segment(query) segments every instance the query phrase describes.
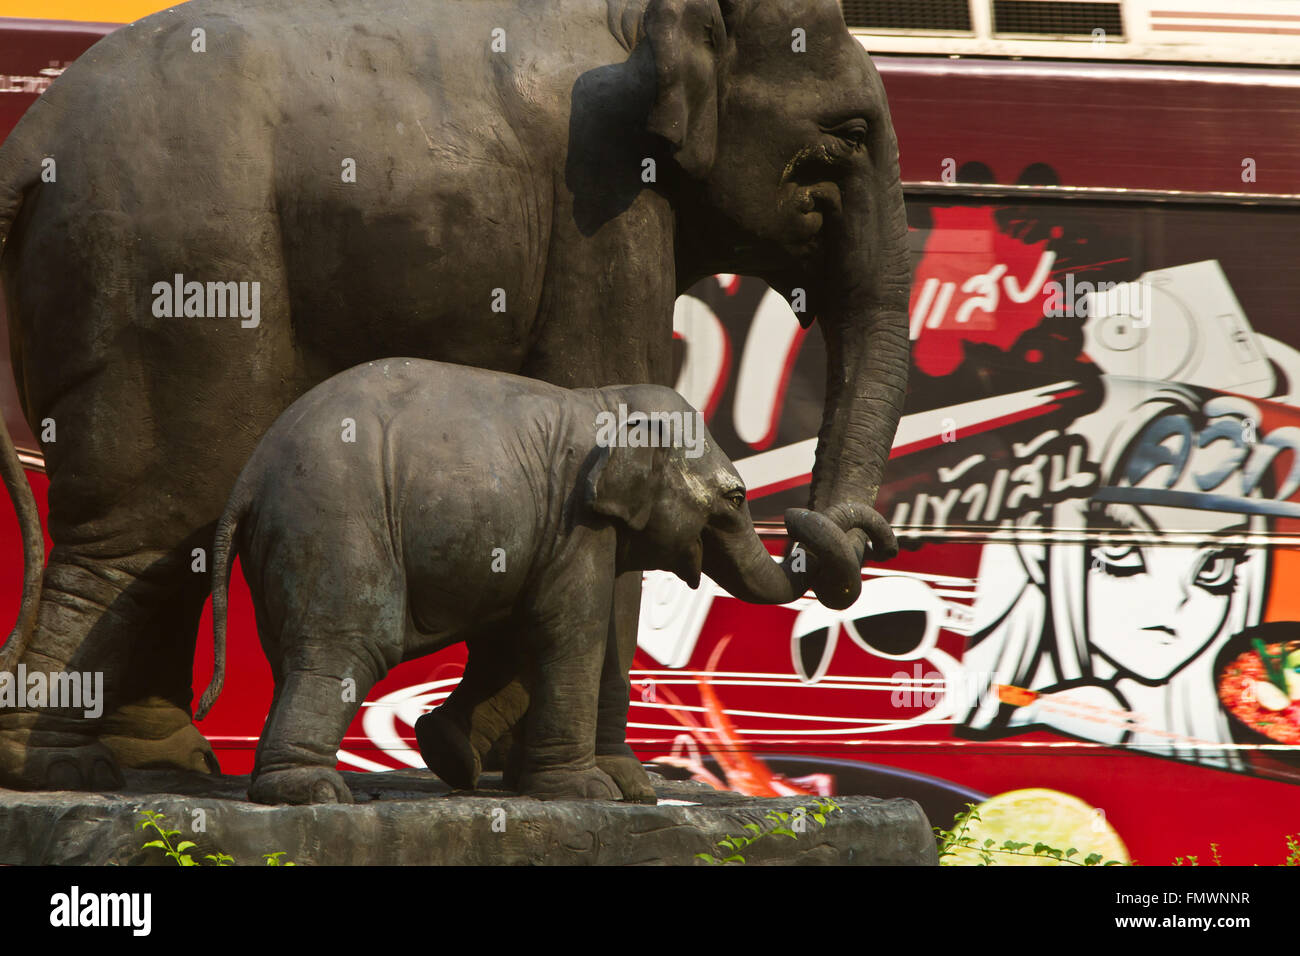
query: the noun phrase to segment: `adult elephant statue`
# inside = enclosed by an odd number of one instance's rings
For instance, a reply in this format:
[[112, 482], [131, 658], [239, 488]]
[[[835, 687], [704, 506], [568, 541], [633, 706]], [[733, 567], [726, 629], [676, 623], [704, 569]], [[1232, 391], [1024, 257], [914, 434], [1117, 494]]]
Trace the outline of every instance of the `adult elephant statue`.
[[[28, 577], [22, 614], [2, 653], [0, 667], [103, 673], [107, 707], [99, 722], [59, 709], [0, 711], [0, 783], [13, 787], [103, 788], [118, 782], [120, 765], [217, 769], [209, 746], [190, 721], [192, 656], [210, 576], [199, 560], [240, 468], [275, 416], [315, 383], [366, 360], [405, 354], [524, 374], [568, 387], [670, 380], [674, 297], [717, 271], [758, 275], [823, 324], [829, 381], [809, 504], [847, 534], [840, 554], [889, 558], [897, 548], [887, 523], [871, 509], [898, 420], [908, 368], [909, 261], [896, 146], [880, 78], [832, 0], [560, 0], [543, 4], [385, 0], [194, 0], [114, 32], [86, 53], [36, 102], [0, 150], [0, 225], [14, 373], [27, 419], [45, 435], [52, 551], [40, 582], [40, 538], [30, 494], [9, 444], [0, 459], [24, 525]], [[598, 755], [628, 800], [654, 797], [624, 737], [640, 575], [622, 575], [601, 688]], [[823, 602], [844, 607], [856, 597], [857, 568], [821, 568], [811, 580]]]

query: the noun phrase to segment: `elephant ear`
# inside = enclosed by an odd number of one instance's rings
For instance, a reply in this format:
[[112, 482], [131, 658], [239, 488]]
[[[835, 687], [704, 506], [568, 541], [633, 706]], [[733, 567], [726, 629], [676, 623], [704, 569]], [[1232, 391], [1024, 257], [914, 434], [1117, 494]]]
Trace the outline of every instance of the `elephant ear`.
[[613, 447], [602, 447], [586, 478], [586, 501], [591, 510], [605, 517], [618, 519], [634, 531], [643, 531], [651, 515], [658, 488], [658, 476], [657, 457], [660, 450], [652, 447], [628, 447], [625, 440], [625, 432], [620, 432], [618, 441]]
[[718, 128], [718, 52], [723, 46], [726, 30], [718, 0], [649, 0], [642, 19], [642, 42], [648, 43], [653, 56], [657, 88], [656, 96], [647, 118], [647, 129], [674, 145], [676, 162], [691, 176], [702, 179], [711, 169], [716, 155]]

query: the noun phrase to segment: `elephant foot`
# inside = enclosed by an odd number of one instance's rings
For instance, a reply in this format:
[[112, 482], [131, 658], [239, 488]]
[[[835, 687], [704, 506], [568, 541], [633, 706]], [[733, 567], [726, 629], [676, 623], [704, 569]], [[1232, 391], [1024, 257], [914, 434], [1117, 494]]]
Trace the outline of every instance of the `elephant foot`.
[[619, 800], [621, 795], [618, 787], [612, 778], [597, 766], [584, 770], [558, 770], [524, 771], [519, 781], [518, 790], [521, 794], [541, 800], [574, 799], [590, 799]]
[[101, 742], [113, 752], [121, 766], [140, 769], [174, 769], [221, 775], [220, 766], [210, 744], [193, 724], [188, 713], [168, 701], [155, 697], [125, 705], [104, 719], [99, 733]]
[[350, 790], [337, 771], [324, 767], [295, 767], [287, 769], [255, 774], [248, 792], [249, 799], [254, 802], [273, 805], [352, 804], [354, 800]]
[[[82, 732], [80, 721], [60, 719], [28, 712], [6, 714], [0, 722], [0, 787], [22, 790], [56, 790], [103, 791], [121, 788], [124, 784], [121, 770], [112, 752], [92, 737]], [[49, 728], [49, 723], [67, 724], [63, 727]]]
[[624, 802], [652, 805], [657, 804], [657, 797], [647, 773], [638, 758], [630, 754], [621, 754], [601, 755], [597, 754], [596, 759], [596, 766], [613, 780], [620, 791]]
[[471, 791], [476, 786], [482, 767], [479, 756], [472, 745], [469, 736], [447, 718], [442, 716], [436, 710], [420, 717], [413, 726], [421, 755], [429, 769], [452, 788]]

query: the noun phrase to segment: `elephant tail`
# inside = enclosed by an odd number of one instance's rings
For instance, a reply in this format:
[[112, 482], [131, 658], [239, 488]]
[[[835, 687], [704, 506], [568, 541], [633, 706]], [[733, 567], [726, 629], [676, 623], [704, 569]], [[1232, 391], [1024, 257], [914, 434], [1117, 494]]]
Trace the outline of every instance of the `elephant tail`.
[[223, 688], [226, 663], [229, 579], [235, 554], [232, 545], [239, 525], [247, 513], [251, 500], [243, 481], [239, 481], [224, 512], [218, 522], [212, 551], [214, 666], [212, 678], [200, 701], [195, 719], [202, 720], [215, 703]]
[[16, 666], [34, 631], [40, 598], [45, 555], [45, 547], [40, 516], [32, 489], [29, 483], [6, 424], [0, 414], [0, 472], [14, 506], [23, 539], [24, 579], [20, 610], [14, 629], [0, 648], [0, 671], [11, 670]]
[[[20, 611], [13, 630], [0, 648], [0, 670], [12, 670], [25, 649], [35, 628], [40, 598], [45, 555], [45, 548], [40, 516], [33, 493], [5, 422], [0, 416], [0, 473], [15, 509], [23, 540], [24, 580]], [[4, 245], [10, 230], [21, 211], [27, 191], [36, 186], [40, 179], [40, 158], [26, 147], [26, 138], [11, 133], [0, 147], [0, 250]]]

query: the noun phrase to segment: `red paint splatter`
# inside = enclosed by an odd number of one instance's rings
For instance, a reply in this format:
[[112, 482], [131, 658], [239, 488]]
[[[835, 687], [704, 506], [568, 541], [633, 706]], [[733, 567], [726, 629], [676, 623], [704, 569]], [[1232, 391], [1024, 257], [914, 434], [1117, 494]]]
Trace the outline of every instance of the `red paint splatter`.
[[[934, 376], [948, 375], [963, 362], [965, 342], [989, 343], [1005, 351], [1026, 331], [1041, 323], [1046, 299], [1041, 290], [1023, 302], [1015, 302], [1008, 293], [1009, 286], [1017, 293], [1026, 292], [1047, 248], [1048, 239], [1028, 244], [1002, 233], [994, 218], [994, 206], [932, 209], [932, 227], [913, 283], [910, 312], [915, 336], [918, 323], [921, 327], [913, 345], [917, 369]], [[969, 284], [974, 276], [988, 275], [1000, 264], [1006, 270], [995, 278], [996, 304], [991, 310], [966, 303], [993, 296]], [[927, 307], [924, 317], [918, 313], [918, 304]], [[945, 295], [950, 297], [945, 307], [941, 307]], [[937, 316], [937, 325], [928, 326]]]

